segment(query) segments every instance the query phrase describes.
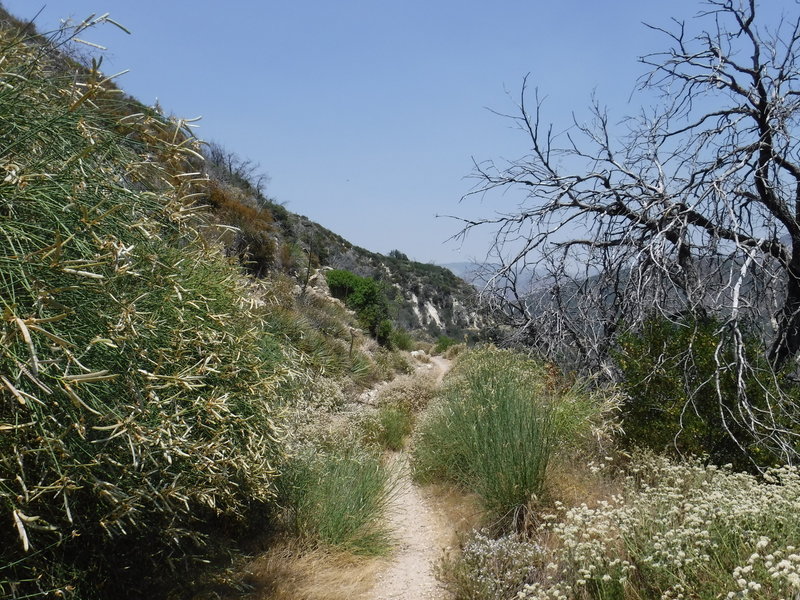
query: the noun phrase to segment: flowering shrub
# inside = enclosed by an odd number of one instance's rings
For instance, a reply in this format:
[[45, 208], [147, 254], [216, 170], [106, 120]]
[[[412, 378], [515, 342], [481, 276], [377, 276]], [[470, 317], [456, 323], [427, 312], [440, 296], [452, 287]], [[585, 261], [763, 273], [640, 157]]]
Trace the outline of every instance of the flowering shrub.
[[[509, 539], [487, 543], [478, 536], [464, 547], [460, 566], [450, 569], [454, 574], [465, 565], [474, 565], [470, 582], [478, 588], [502, 585], [505, 595], [472, 595], [476, 598], [512, 597], [529, 600], [655, 598], [797, 598], [800, 593], [800, 470], [788, 466], [770, 471], [762, 481], [754, 476], [696, 462], [673, 463], [664, 458], [647, 455], [636, 459], [624, 484], [624, 491], [592, 507], [585, 505], [570, 508], [557, 504], [554, 513], [545, 516], [539, 542]], [[526, 570], [507, 558], [527, 553], [531, 569]]]
[[402, 375], [392, 380], [379, 390], [377, 398], [380, 405], [400, 405], [412, 411], [416, 412], [426, 408], [436, 393], [436, 380], [430, 373], [422, 372], [416, 372], [410, 374]]
[[512, 598], [520, 588], [520, 582], [525, 581], [532, 577], [541, 557], [541, 550], [538, 545], [531, 543], [521, 543], [516, 534], [495, 538], [482, 532], [474, 532], [461, 548], [461, 555], [454, 561], [445, 561], [440, 567], [439, 571], [449, 588], [456, 592], [456, 598], [487, 599]]

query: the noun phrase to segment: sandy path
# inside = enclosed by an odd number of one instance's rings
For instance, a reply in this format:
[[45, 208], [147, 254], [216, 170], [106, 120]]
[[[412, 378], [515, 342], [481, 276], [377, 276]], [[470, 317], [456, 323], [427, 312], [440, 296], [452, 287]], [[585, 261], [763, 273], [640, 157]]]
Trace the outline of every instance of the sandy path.
[[433, 356], [431, 359], [431, 363], [433, 364], [436, 371], [436, 381], [440, 385], [444, 377], [451, 367], [451, 361], [445, 358], [437, 356]]
[[[389, 523], [396, 541], [396, 547], [391, 561], [386, 570], [377, 576], [376, 583], [367, 600], [444, 600], [450, 596], [441, 587], [434, 574], [434, 564], [440, 557], [443, 549], [449, 544], [452, 533], [431, 502], [411, 480], [408, 456], [404, 451], [394, 455], [393, 461], [399, 472], [398, 488], [389, 510]], [[450, 368], [450, 361], [434, 356], [431, 361], [437, 371], [436, 378], [439, 383]]]
[[437, 517], [433, 508], [410, 478], [407, 455], [399, 453], [393, 457], [397, 468], [401, 469], [399, 488], [389, 511], [389, 523], [394, 533], [396, 546], [391, 562], [386, 570], [377, 576], [376, 584], [368, 596], [368, 600], [439, 600], [446, 597], [435, 577], [433, 567], [448, 541], [449, 533]]

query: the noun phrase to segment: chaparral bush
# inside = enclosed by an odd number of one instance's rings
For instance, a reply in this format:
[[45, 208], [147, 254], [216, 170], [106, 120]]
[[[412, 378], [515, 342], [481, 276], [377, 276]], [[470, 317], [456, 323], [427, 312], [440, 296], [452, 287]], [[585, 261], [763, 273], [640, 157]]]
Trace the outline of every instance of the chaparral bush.
[[388, 319], [388, 300], [381, 284], [373, 278], [367, 277], [362, 277], [343, 269], [338, 269], [326, 272], [326, 278], [331, 294], [335, 297], [344, 301], [348, 307], [355, 311], [365, 328], [382, 343], [388, 342], [391, 331], [391, 323]]
[[730, 463], [739, 468], [775, 463], [776, 459], [741, 422], [737, 415], [745, 409], [768, 416], [770, 404], [781, 403], [787, 394], [796, 393], [796, 385], [773, 373], [763, 357], [763, 350], [755, 337], [745, 340], [748, 368], [740, 371], [733, 341], [723, 322], [709, 318], [672, 321], [662, 317], [652, 317], [637, 331], [621, 336], [616, 360], [623, 373], [623, 388], [627, 396], [622, 408], [625, 434], [623, 441], [630, 446], [642, 446], [658, 451], [672, 451], [684, 455], [707, 455], [712, 462], [720, 465]]
[[181, 123], [174, 123], [143, 107], [140, 114], [115, 113], [114, 97], [97, 69], [65, 74], [50, 63], [46, 44], [32, 44], [0, 31], [0, 437], [0, 596], [13, 598], [56, 597], [154, 597], [165, 579], [179, 580], [209, 556], [208, 535], [217, 526], [229, 529], [242, 521], [251, 509], [272, 501], [275, 460], [280, 454], [270, 410], [276, 384], [285, 371], [269, 362], [281, 353], [262, 334], [264, 316], [244, 304], [240, 277], [231, 266], [205, 248], [191, 223], [195, 212], [190, 200], [204, 184], [190, 168], [197, 157], [194, 138]]

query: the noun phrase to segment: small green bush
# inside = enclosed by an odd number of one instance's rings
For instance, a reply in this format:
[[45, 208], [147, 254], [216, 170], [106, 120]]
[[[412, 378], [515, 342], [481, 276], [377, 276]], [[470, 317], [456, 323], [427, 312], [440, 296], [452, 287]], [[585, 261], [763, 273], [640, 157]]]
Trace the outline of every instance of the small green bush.
[[752, 468], [751, 459], [761, 464], [768, 464], [775, 459], [734, 417], [738, 412], [739, 394], [743, 392], [751, 406], [764, 407], [770, 395], [778, 399], [782, 392], [776, 389], [776, 379], [765, 363], [760, 345], [755, 338], [746, 339], [744, 351], [752, 368], [744, 371], [745, 383], [743, 391], [738, 388], [737, 362], [733, 343], [722, 323], [712, 319], [671, 321], [661, 317], [654, 317], [644, 323], [638, 332], [621, 335], [616, 360], [624, 375], [623, 386], [628, 398], [622, 407], [625, 433], [623, 440], [628, 446], [642, 446], [659, 452], [670, 451], [683, 455], [707, 455], [714, 464], [730, 464], [743, 469]]
[[328, 271], [326, 275], [327, 282], [332, 295], [337, 298], [344, 301], [347, 306], [355, 311], [363, 326], [376, 338], [387, 340], [391, 332], [391, 322], [389, 321], [387, 331], [386, 324], [388, 317], [388, 301], [384, 290], [380, 283], [372, 278], [360, 276], [342, 269]]
[[394, 329], [390, 336], [391, 346], [397, 350], [408, 351], [412, 350], [414, 347], [414, 341], [409, 333], [402, 329]]
[[452, 338], [445, 335], [438, 336], [438, 338], [432, 350], [432, 354], [442, 354], [447, 351], [447, 349], [454, 345], [458, 344], [458, 341]]
[[382, 464], [378, 453], [352, 447], [326, 449], [308, 448], [291, 459], [284, 465], [279, 483], [279, 500], [285, 508], [289, 523], [295, 533], [315, 543], [341, 548], [358, 554], [377, 555], [388, 551], [390, 541], [388, 533], [383, 525], [384, 514], [393, 490], [393, 474]]
[[392, 341], [393, 326], [391, 321], [387, 319], [383, 319], [379, 323], [375, 333], [376, 340], [383, 346], [390, 348], [393, 348]]
[[405, 439], [411, 432], [413, 428], [414, 416], [407, 407], [400, 405], [387, 405], [380, 408], [375, 415], [368, 417], [364, 423], [365, 438], [368, 443], [376, 443], [387, 450], [398, 451], [403, 448]]

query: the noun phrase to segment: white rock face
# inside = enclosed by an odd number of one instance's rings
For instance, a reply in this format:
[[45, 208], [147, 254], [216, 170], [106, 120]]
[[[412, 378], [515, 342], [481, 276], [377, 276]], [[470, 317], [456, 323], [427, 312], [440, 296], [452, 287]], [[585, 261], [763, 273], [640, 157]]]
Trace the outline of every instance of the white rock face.
[[426, 324], [420, 311], [418, 307], [419, 302], [417, 297], [412, 291], [411, 295], [411, 299], [410, 303], [413, 311], [420, 325], [423, 326]]
[[442, 320], [435, 306], [429, 301], [427, 301], [424, 306], [426, 312], [429, 317], [429, 323], [432, 319], [440, 329], [444, 328]]

